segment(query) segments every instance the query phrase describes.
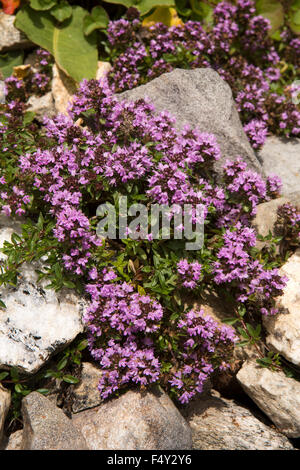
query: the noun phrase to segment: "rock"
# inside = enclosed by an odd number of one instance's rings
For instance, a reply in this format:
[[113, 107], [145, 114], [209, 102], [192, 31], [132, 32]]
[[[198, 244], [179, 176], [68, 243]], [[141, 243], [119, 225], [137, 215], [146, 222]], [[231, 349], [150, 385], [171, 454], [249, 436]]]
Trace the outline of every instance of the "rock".
[[18, 430], [10, 435], [8, 441], [7, 446], [6, 444], [5, 450], [11, 450], [9, 451], [16, 450], [22, 450], [22, 444], [23, 434], [23, 430]]
[[99, 80], [107, 76], [107, 75], [110, 71], [112, 68], [111, 64], [108, 62], [98, 61], [98, 66], [96, 74], [96, 79]]
[[199, 398], [187, 408], [188, 420], [191, 427], [193, 435], [193, 449], [202, 450], [283, 450], [294, 449], [287, 438], [258, 420], [249, 410], [237, 404], [233, 401], [218, 397], [216, 393], [212, 390], [212, 396]]
[[257, 405], [269, 418], [276, 426], [280, 432], [291, 438], [295, 438], [300, 437], [300, 382], [288, 377], [282, 372], [278, 371], [274, 372], [267, 368], [263, 368], [254, 362], [247, 361], [237, 374], [237, 378], [244, 390]]
[[74, 387], [73, 394], [74, 401], [73, 402], [72, 409], [75, 414], [83, 410], [95, 407], [99, 405], [102, 401], [98, 388], [98, 384], [101, 376], [101, 369], [90, 363], [82, 363], [81, 382]]
[[52, 92], [49, 92], [44, 95], [40, 97], [36, 96], [37, 95], [32, 95], [27, 102], [28, 106], [28, 111], [34, 112], [36, 114], [35, 118], [40, 122], [43, 123], [44, 117], [51, 118], [55, 116], [56, 112]]
[[284, 196], [295, 191], [299, 190], [300, 182], [300, 138], [289, 139], [272, 136], [267, 138], [265, 143], [259, 153], [259, 157], [262, 162], [263, 168], [266, 175], [276, 174], [282, 179], [283, 185], [282, 192]]
[[[4, 244], [4, 241], [11, 241], [11, 236], [14, 232], [20, 235], [22, 231], [21, 228], [21, 224], [25, 222], [25, 220], [21, 218], [14, 218], [6, 217], [5, 215], [1, 214], [0, 215], [0, 248], [2, 248]], [[6, 256], [1, 252], [0, 253], [0, 260], [5, 260]]]
[[55, 104], [56, 111], [63, 114], [67, 115], [68, 113], [67, 111], [69, 102], [71, 101], [73, 95], [76, 91], [76, 84], [73, 79], [69, 77], [54, 63], [53, 68], [52, 92]]
[[[274, 232], [275, 225], [277, 218], [277, 211], [278, 207], [284, 204], [289, 203], [300, 207], [300, 191], [296, 191], [286, 196], [281, 197], [258, 205], [257, 208], [257, 212], [251, 224], [257, 229], [257, 233], [265, 237], [271, 232], [273, 235], [277, 235]], [[258, 247], [261, 248], [266, 242], [258, 242]]]
[[286, 313], [279, 314], [274, 316], [265, 316], [263, 322], [268, 334], [266, 340], [268, 345], [275, 351], [279, 353], [295, 365], [300, 366], [300, 248], [287, 261], [280, 270], [281, 275], [285, 276], [289, 279], [281, 297], [276, 298], [276, 305], [283, 308]]
[[24, 422], [24, 428], [22, 442], [22, 450], [86, 450], [87, 448], [85, 441], [79, 430], [73, 425], [72, 421], [64, 414], [62, 410], [58, 408], [45, 397], [37, 392], [32, 392], [22, 400], [22, 411]]
[[171, 450], [191, 449], [192, 443], [190, 428], [178, 410], [168, 396], [154, 388], [154, 392], [141, 393], [136, 391], [130, 391], [119, 397], [103, 404], [96, 410], [88, 410], [73, 416], [74, 423], [80, 428], [89, 448], [93, 450]]
[[229, 85], [213, 70], [208, 68], [190, 70], [176, 69], [169, 73], [166, 73], [146, 84], [120, 94], [120, 98], [133, 101], [142, 98], [147, 98], [155, 107], [156, 111], [168, 110], [176, 119], [176, 125], [180, 130], [185, 124], [189, 124], [194, 128], [198, 128], [203, 132], [211, 133], [215, 135], [220, 146], [222, 156], [215, 166], [216, 171], [222, 173], [221, 167], [227, 159], [234, 159], [240, 155], [248, 163], [249, 167], [261, 173], [262, 168], [245, 134], [238, 115]]
[[0, 444], [3, 438], [3, 429], [5, 420], [10, 406], [11, 400], [11, 395], [10, 391], [6, 390], [0, 383]]
[[[82, 320], [82, 314], [85, 307], [85, 301], [68, 289], [55, 293], [55, 291], [43, 288], [49, 281], [37, 284], [37, 275], [33, 266], [24, 264], [21, 269], [17, 287], [11, 286], [1, 287], [0, 296], [8, 308], [0, 310], [0, 369], [6, 369], [10, 367], [16, 367], [23, 373], [35, 373], [50, 357], [54, 353], [67, 346], [80, 333], [84, 331]], [[6, 218], [1, 215], [0, 222], [0, 247], [2, 247], [5, 239], [9, 240], [13, 229], [20, 230], [20, 222], [8, 219], [7, 226], [4, 226]]]
[[15, 16], [6, 14], [0, 11], [0, 52], [4, 52], [8, 50], [12, 50], [25, 48], [32, 47], [32, 42], [28, 40], [25, 35], [14, 26]]

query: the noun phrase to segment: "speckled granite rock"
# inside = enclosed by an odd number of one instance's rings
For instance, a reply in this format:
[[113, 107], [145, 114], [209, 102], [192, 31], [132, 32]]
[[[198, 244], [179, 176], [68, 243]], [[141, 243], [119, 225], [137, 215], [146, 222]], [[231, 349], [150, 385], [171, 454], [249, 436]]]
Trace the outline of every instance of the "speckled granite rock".
[[151, 392], [143, 393], [128, 391], [126, 394], [103, 404], [97, 409], [84, 411], [73, 416], [73, 421], [80, 429], [90, 449], [97, 450], [169, 450], [191, 449], [192, 445], [191, 431], [187, 423], [168, 396], [163, 392]]
[[24, 422], [24, 427], [22, 441], [22, 450], [83, 450], [87, 449], [86, 443], [80, 431], [73, 425], [72, 421], [65, 415], [61, 409], [57, 407], [42, 395], [36, 392], [32, 392], [22, 400], [22, 411]]
[[247, 361], [236, 375], [244, 390], [264, 413], [265, 413], [276, 426], [280, 432], [291, 438], [296, 438], [300, 437], [300, 382], [286, 376], [283, 372], [271, 371], [270, 369], [261, 367], [253, 361]]
[[215, 396], [200, 397], [188, 407], [188, 421], [191, 427], [193, 435], [193, 448], [200, 450], [284, 450], [293, 449], [293, 447], [285, 436], [272, 429], [260, 421], [247, 409], [237, 404], [232, 400], [228, 400], [220, 397], [215, 391], [211, 391]]
[[166, 73], [146, 84], [120, 94], [120, 98], [134, 101], [138, 99], [148, 97], [149, 101], [155, 106], [156, 111], [168, 110], [176, 119], [176, 126], [181, 129], [186, 123], [198, 128], [203, 132], [211, 133], [215, 135], [220, 146], [222, 155], [221, 159], [215, 164], [215, 169], [221, 173], [221, 168], [227, 159], [234, 159], [240, 155], [248, 163], [249, 167], [257, 171], [262, 172], [261, 166], [244, 132], [229, 85], [214, 70], [207, 68], [190, 70], [176, 69], [169, 73]]

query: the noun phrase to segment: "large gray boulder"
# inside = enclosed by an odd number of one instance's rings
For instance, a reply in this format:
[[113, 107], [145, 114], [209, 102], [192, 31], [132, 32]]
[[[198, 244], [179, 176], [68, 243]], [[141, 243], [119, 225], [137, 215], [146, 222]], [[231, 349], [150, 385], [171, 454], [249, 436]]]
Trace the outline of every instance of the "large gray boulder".
[[22, 400], [22, 413], [24, 421], [24, 426], [21, 446], [23, 450], [86, 450], [87, 448], [85, 440], [79, 430], [73, 425], [72, 421], [65, 415], [61, 409], [56, 406], [44, 396], [36, 392], [32, 392]]
[[280, 138], [276, 136], [271, 136], [267, 138], [265, 143], [259, 153], [259, 157], [262, 163], [263, 169], [266, 175], [277, 174], [281, 179], [283, 184], [282, 191], [282, 195], [287, 195], [296, 191], [299, 191], [300, 185], [300, 138], [286, 139], [288, 138]]
[[300, 438], [300, 382], [294, 379], [286, 377], [285, 373], [278, 371], [273, 371], [267, 368], [263, 368], [252, 361], [247, 361], [237, 374], [237, 378], [244, 390], [257, 405], [269, 418], [275, 425], [280, 432], [291, 438]]
[[[14, 366], [24, 373], [35, 373], [50, 357], [54, 353], [62, 349], [72, 342], [78, 334], [84, 331], [82, 316], [86, 303], [68, 288], [57, 293], [44, 287], [50, 282], [37, 283], [38, 276], [35, 271], [35, 266], [25, 264], [21, 268], [17, 286], [0, 287], [0, 298], [6, 304], [6, 309], [1, 309], [0, 322], [0, 369], [7, 369]], [[20, 221], [14, 221], [0, 215], [0, 247], [2, 247], [5, 240], [10, 240], [13, 231], [20, 233]], [[1, 260], [5, 261], [5, 256], [1, 253]]]
[[190, 428], [187, 423], [169, 397], [164, 392], [156, 391], [142, 393], [135, 391], [130, 391], [119, 397], [103, 404], [97, 409], [84, 411], [73, 416], [73, 421], [80, 429], [90, 450], [177, 450], [192, 449], [192, 437]]
[[176, 119], [176, 127], [181, 130], [185, 124], [189, 124], [194, 128], [198, 128], [202, 131], [214, 134], [221, 149], [222, 157], [215, 167], [218, 172], [226, 159], [235, 159], [239, 156], [248, 163], [249, 167], [258, 172], [262, 172], [261, 166], [249, 143], [240, 121], [230, 87], [215, 71], [208, 68], [190, 70], [176, 69], [170, 73], [166, 73], [146, 84], [120, 94], [120, 98], [132, 101], [147, 97], [150, 102], [155, 106], [156, 111], [168, 110]]
[[259, 420], [247, 409], [237, 404], [232, 400], [228, 400], [220, 397], [214, 390], [211, 396], [200, 397], [188, 407], [188, 421], [192, 429], [193, 437], [193, 448], [199, 450], [285, 450], [294, 449], [287, 438]]

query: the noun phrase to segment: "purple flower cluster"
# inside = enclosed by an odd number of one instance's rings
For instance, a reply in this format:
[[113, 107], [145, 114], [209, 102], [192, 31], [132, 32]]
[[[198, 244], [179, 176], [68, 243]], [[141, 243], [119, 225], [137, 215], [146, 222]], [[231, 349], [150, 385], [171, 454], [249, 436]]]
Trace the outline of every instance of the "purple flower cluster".
[[280, 276], [277, 268], [266, 270], [258, 260], [253, 259], [250, 248], [256, 246], [256, 237], [254, 229], [242, 226], [239, 221], [233, 229], [227, 229], [223, 236], [223, 247], [218, 251], [217, 256], [218, 260], [214, 264], [214, 270], [215, 282], [220, 285], [222, 284], [231, 285], [231, 287], [236, 293], [236, 300], [243, 303], [248, 301], [253, 302], [260, 307], [261, 313], [265, 315], [272, 315], [278, 312], [272, 305], [272, 299], [281, 294], [286, 284], [287, 278]]
[[[143, 387], [156, 381], [177, 391], [180, 401], [184, 403], [202, 390], [204, 382], [214, 370], [227, 367], [229, 353], [235, 340], [233, 330], [217, 324], [201, 312], [179, 313], [174, 320], [170, 306], [158, 292], [138, 284], [143, 290], [137, 290], [137, 284], [143, 276], [139, 271], [135, 279], [116, 268], [119, 255], [125, 257], [125, 266], [133, 262], [121, 240], [114, 241], [117, 247], [110, 250], [110, 240], [103, 242], [95, 234], [95, 214], [97, 206], [103, 202], [114, 202], [115, 193], [124, 194], [136, 201], [136, 195], [145, 203], [179, 204], [202, 204], [209, 241], [209, 258], [202, 262], [200, 250], [193, 261], [174, 255], [176, 260], [170, 261], [175, 279], [173, 286], [193, 289], [208, 281], [213, 290], [222, 284], [235, 295], [237, 301], [255, 304], [262, 314], [273, 313], [272, 298], [283, 290], [284, 281], [275, 269], [268, 270], [250, 253], [256, 242], [255, 231], [248, 226], [257, 204], [278, 192], [279, 182], [275, 177], [266, 180], [249, 170], [241, 160], [225, 163], [223, 180], [217, 183], [212, 168], [221, 155], [215, 137], [186, 127], [180, 132], [176, 130], [173, 118], [166, 112], [155, 114], [152, 106], [142, 100], [135, 102], [119, 102], [105, 81], [83, 81], [70, 109], [69, 117], [61, 115], [45, 122], [43, 145], [22, 152], [18, 161], [18, 173], [15, 184], [11, 184], [10, 171], [2, 166], [0, 178], [2, 210], [8, 214], [33, 214], [39, 208], [51, 222], [55, 239], [61, 248], [59, 261], [66, 272], [80, 277], [91, 300], [84, 319], [87, 325], [90, 353], [100, 364], [103, 372], [99, 387], [103, 399], [130, 383]], [[147, 264], [148, 272], [155, 270], [153, 241], [135, 241], [144, 245], [142, 262]], [[221, 222], [228, 227], [222, 239], [222, 232], [218, 227]], [[197, 215], [191, 210], [190, 219], [195, 223]], [[219, 241], [215, 246], [215, 235]]]
[[300, 211], [299, 207], [294, 206], [288, 202], [277, 208], [277, 218], [275, 226], [275, 231], [277, 235], [283, 237], [284, 241], [290, 245], [298, 246], [300, 241]]
[[256, 206], [260, 203], [271, 198], [278, 195], [281, 186], [281, 182], [279, 178], [275, 176], [268, 177], [266, 181], [258, 174], [252, 171], [247, 169], [247, 164], [240, 159], [235, 160], [237, 161], [227, 161], [224, 167], [224, 178], [228, 191], [240, 202], [250, 202], [251, 206], [251, 215], [256, 214]]
[[135, 292], [133, 286], [127, 283], [118, 284], [112, 281], [117, 277], [113, 271], [103, 270], [99, 275], [95, 267], [90, 273], [93, 282], [86, 285], [86, 289], [91, 297], [91, 303], [85, 315], [84, 320], [88, 325], [88, 336], [91, 353], [95, 360], [99, 361], [103, 371], [99, 387], [102, 397], [105, 398], [125, 384], [132, 382], [144, 386], [158, 380], [160, 376], [160, 364], [158, 358], [154, 355], [152, 335], [158, 332], [163, 315], [163, 308], [158, 302], [146, 295], [141, 295]]
[[[230, 84], [247, 135], [254, 148], [259, 148], [264, 142], [269, 131], [281, 135], [300, 135], [300, 111], [292, 102], [292, 97], [288, 87], [282, 88], [281, 83], [286, 80], [289, 86], [291, 79], [283, 77], [280, 66], [281, 61], [290, 62], [294, 68], [299, 70], [299, 39], [290, 32], [282, 36], [282, 46], [278, 48], [277, 43], [269, 38], [270, 22], [266, 18], [256, 15], [255, 5], [252, 0], [239, 0], [235, 6], [225, 1], [218, 4], [214, 10], [214, 21], [212, 26], [204, 29], [199, 22], [189, 21], [183, 25], [168, 27], [160, 23], [147, 27], [143, 27], [136, 14], [133, 20], [123, 19], [111, 22], [108, 29], [108, 39], [110, 43], [113, 67], [109, 77], [110, 85], [115, 92], [120, 92], [142, 84], [176, 67], [187, 68], [212, 67]], [[276, 93], [272, 92], [276, 83]]]
[[177, 270], [180, 276], [180, 281], [183, 287], [190, 289], [195, 289], [201, 278], [201, 271], [202, 267], [200, 263], [196, 261], [189, 263], [187, 259], [181, 259], [177, 264]]
[[[191, 310], [186, 313], [178, 323], [182, 344], [181, 348], [184, 364], [171, 377], [169, 381], [174, 390], [175, 389], [181, 403], [187, 403], [197, 393], [201, 393], [205, 383], [214, 370], [224, 370], [229, 367], [228, 361], [234, 344], [238, 339], [231, 327], [224, 325], [220, 325], [209, 316], [204, 314], [203, 310]], [[215, 361], [215, 354], [218, 349], [218, 362]]]

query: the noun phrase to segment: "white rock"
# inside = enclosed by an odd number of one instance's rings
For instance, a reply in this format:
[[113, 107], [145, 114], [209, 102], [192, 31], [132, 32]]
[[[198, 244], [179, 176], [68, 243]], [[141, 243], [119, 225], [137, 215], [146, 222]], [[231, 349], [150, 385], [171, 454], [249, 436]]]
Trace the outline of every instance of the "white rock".
[[0, 11], [0, 53], [3, 49], [3, 51], [23, 48], [27, 47], [32, 46], [32, 44], [25, 35], [14, 26], [15, 16], [6, 14]]
[[236, 404], [233, 400], [229, 400], [218, 397], [215, 391], [211, 391], [213, 396], [200, 397], [193, 403], [189, 405], [188, 414], [188, 421], [191, 427], [193, 435], [193, 448], [200, 450], [271, 450], [294, 449], [287, 438], [258, 420], [249, 410]]
[[266, 340], [268, 345], [274, 350], [296, 365], [300, 366], [300, 249], [287, 260], [280, 270], [281, 275], [286, 275], [289, 279], [285, 288], [282, 296], [277, 299], [277, 305], [286, 309], [286, 313], [279, 314], [274, 316], [264, 317], [264, 325], [268, 333]]
[[11, 396], [10, 391], [6, 390], [0, 383], [0, 445], [3, 437], [3, 429], [6, 416], [10, 406], [11, 400]]
[[52, 118], [56, 114], [52, 92], [49, 92], [44, 95], [40, 97], [35, 95], [32, 95], [27, 102], [28, 106], [28, 111], [34, 112], [36, 114], [35, 118], [43, 124], [44, 117]]
[[[33, 266], [23, 265], [17, 287], [9, 286], [0, 288], [0, 296], [8, 308], [0, 310], [0, 368], [17, 367], [21, 372], [34, 373], [49, 359], [52, 354], [68, 345], [79, 333], [83, 332], [82, 314], [86, 303], [71, 291], [67, 289], [57, 293], [44, 287], [48, 282], [37, 284], [37, 275]], [[5, 239], [10, 239], [14, 227], [16, 231], [20, 231], [20, 223], [12, 221], [7, 222], [8, 226], [3, 228], [6, 219], [3, 215], [0, 219], [0, 247]]]
[[237, 378], [244, 390], [252, 399], [257, 405], [270, 419], [276, 426], [278, 430], [287, 436], [292, 438], [296, 438], [300, 437], [300, 382], [286, 376], [283, 372], [277, 371], [272, 371], [267, 368], [263, 368], [254, 362], [247, 361], [237, 374]]
[[265, 170], [266, 175], [276, 174], [282, 179], [283, 185], [282, 192], [284, 196], [292, 192], [299, 190], [300, 182], [300, 138], [288, 139], [284, 139], [276, 136], [272, 136], [267, 138], [265, 143], [259, 153], [259, 156], [262, 161], [264, 172]]

